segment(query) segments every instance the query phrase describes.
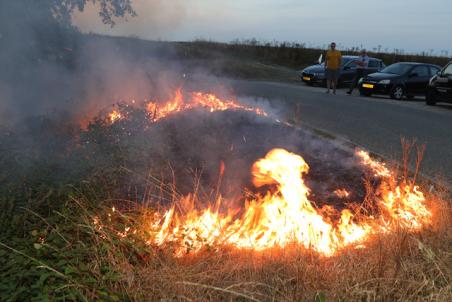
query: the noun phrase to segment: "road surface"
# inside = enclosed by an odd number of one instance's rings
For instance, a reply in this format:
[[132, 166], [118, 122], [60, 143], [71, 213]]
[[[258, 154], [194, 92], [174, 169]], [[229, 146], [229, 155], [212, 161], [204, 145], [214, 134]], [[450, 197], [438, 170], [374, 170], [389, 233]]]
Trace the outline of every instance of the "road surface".
[[421, 98], [411, 101], [398, 101], [392, 100], [387, 97], [361, 97], [356, 90], [353, 96], [347, 95], [343, 89], [338, 91], [336, 95], [326, 94], [324, 88], [306, 86], [302, 84], [290, 84], [254, 81], [233, 81], [232, 85], [236, 94], [240, 97], [248, 96], [268, 99], [274, 108], [283, 108], [287, 116], [293, 115], [296, 105], [299, 105], [301, 123], [313, 128], [325, 131], [391, 159], [400, 159], [402, 150], [401, 143], [401, 138], [416, 140], [418, 145], [425, 144], [426, 148], [421, 167], [422, 173], [443, 182], [450, 187], [452, 183], [452, 105], [443, 104], [432, 107], [426, 105]]

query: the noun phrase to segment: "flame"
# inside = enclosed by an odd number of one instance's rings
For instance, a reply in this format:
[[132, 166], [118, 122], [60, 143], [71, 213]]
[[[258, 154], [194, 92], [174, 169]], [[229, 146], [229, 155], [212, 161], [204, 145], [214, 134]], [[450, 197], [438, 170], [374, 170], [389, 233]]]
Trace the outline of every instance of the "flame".
[[119, 120], [122, 119], [122, 115], [118, 110], [114, 110], [108, 114], [108, 118], [111, 123], [114, 123]]
[[374, 160], [370, 157], [369, 153], [363, 150], [359, 149], [355, 150], [355, 155], [359, 158], [362, 165], [369, 167], [376, 177], [388, 177], [392, 176], [388, 168], [382, 163], [380, 163]]
[[[282, 149], [273, 149], [264, 158], [257, 161], [252, 167], [253, 183], [256, 187], [275, 186], [275, 190], [268, 191], [264, 196], [258, 195], [247, 201], [243, 210], [239, 212], [220, 213], [218, 206], [200, 210], [194, 209], [193, 198], [189, 196], [183, 198], [179, 204], [191, 205], [185, 214], [180, 214], [174, 206], [162, 215], [156, 214], [148, 231], [149, 237], [148, 244], [160, 246], [169, 245], [175, 247], [175, 255], [180, 256], [190, 252], [195, 253], [207, 246], [227, 245], [242, 249], [251, 249], [259, 251], [274, 247], [284, 247], [290, 244], [299, 244], [324, 256], [332, 256], [342, 249], [349, 246], [361, 247], [372, 234], [385, 233], [404, 227], [411, 232], [431, 223], [432, 215], [427, 207], [424, 195], [417, 186], [403, 185], [396, 186], [392, 189], [390, 183], [383, 182], [375, 201], [378, 211], [375, 216], [367, 216], [355, 210], [346, 209], [339, 211], [329, 206], [319, 209], [309, 199], [310, 190], [306, 185], [303, 178], [309, 171], [309, 167], [302, 157]], [[384, 172], [386, 168], [380, 163], [371, 159], [369, 155], [365, 156], [362, 150], [357, 157], [367, 159], [374, 171]], [[338, 221], [333, 217], [341, 217]]]
[[[187, 110], [196, 109], [204, 109], [210, 112], [230, 110], [240, 110], [253, 112], [262, 116], [268, 116], [268, 114], [263, 110], [259, 108], [245, 105], [239, 103], [235, 100], [224, 100], [211, 93], [195, 92], [187, 93], [185, 96], [181, 87], [174, 92], [173, 97], [165, 102], [150, 101], [145, 104], [145, 109], [151, 121], [156, 122], [170, 115]], [[108, 114], [108, 118], [111, 123], [114, 123], [122, 118], [121, 114], [118, 110], [114, 110]]]
[[146, 107], [150, 116], [153, 121], [157, 121], [168, 116], [168, 115], [187, 110], [199, 108], [203, 108], [211, 112], [217, 111], [234, 110], [252, 111], [259, 115], [267, 116], [267, 113], [261, 109], [243, 105], [231, 100], [222, 100], [214, 94], [198, 92], [192, 92], [186, 101], [180, 88], [175, 93], [175, 95], [173, 99], [161, 104], [154, 102], [149, 102]]

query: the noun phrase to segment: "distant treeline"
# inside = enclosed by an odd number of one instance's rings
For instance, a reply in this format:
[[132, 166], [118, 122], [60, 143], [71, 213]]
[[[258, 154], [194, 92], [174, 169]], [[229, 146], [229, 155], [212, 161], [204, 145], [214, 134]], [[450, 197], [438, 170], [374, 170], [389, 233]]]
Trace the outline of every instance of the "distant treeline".
[[[183, 52], [183, 56], [193, 58], [207, 58], [221, 54], [229, 56], [258, 60], [264, 63], [280, 65], [293, 68], [297, 68], [316, 63], [321, 53], [325, 53], [325, 49], [305, 47], [306, 44], [282, 42], [272, 42], [264, 43], [252, 39], [250, 40], [237, 40], [230, 43], [222, 43], [210, 41], [198, 40], [191, 42], [177, 42], [179, 50]], [[407, 54], [400, 50], [396, 50], [391, 53], [376, 50], [368, 51], [369, 55], [375, 57], [382, 59], [387, 65], [403, 61], [409, 61], [430, 63], [443, 66], [451, 59], [443, 56], [432, 56], [425, 52], [418, 54]], [[341, 49], [342, 53], [348, 55], [358, 55], [360, 50], [358, 47], [347, 49]]]
[[[115, 44], [115, 49], [123, 55], [139, 59], [151, 56], [156, 56], [166, 59], [207, 61], [212, 60], [218, 61], [231, 59], [235, 60], [240, 59], [257, 62], [269, 65], [277, 65], [293, 69], [297, 69], [314, 64], [318, 61], [320, 54], [325, 53], [325, 49], [319, 47], [315, 48], [298, 43], [278, 42], [265, 43], [254, 40], [238, 40], [228, 43], [203, 40], [199, 40], [184, 42], [154, 41], [143, 40], [135, 37], [117, 37], [94, 34], [73, 34], [70, 39], [57, 39], [58, 43], [41, 43], [52, 50], [45, 51], [48, 57], [54, 54], [68, 63], [77, 64], [72, 60], [80, 41], [107, 41]], [[391, 53], [374, 50], [368, 50], [369, 56], [380, 58], [388, 65], [398, 62], [407, 61], [430, 63], [444, 66], [452, 58], [443, 56], [435, 56], [425, 52], [418, 54], [408, 54], [400, 50], [395, 50]], [[360, 50], [357, 46], [349, 49], [341, 49], [343, 55], [358, 55]]]

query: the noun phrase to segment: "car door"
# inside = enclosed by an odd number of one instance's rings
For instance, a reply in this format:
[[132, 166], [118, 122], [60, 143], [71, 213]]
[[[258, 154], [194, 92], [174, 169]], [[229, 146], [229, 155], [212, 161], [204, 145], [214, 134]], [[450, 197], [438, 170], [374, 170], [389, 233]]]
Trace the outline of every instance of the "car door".
[[451, 101], [452, 99], [452, 62], [451, 62], [439, 73], [437, 78], [436, 81], [436, 88], [438, 99], [442, 100], [443, 101]]
[[408, 74], [408, 78], [406, 81], [406, 94], [409, 95], [424, 94], [430, 78], [430, 71], [428, 65], [420, 65], [413, 68]]
[[355, 60], [354, 60], [345, 64], [342, 68], [340, 77], [341, 83], [345, 83], [347, 84], [351, 82], [355, 76], [356, 72], [356, 69], [357, 65]]
[[368, 68], [366, 70], [366, 74], [369, 74], [374, 73], [379, 71], [380, 69], [381, 64], [379, 60], [371, 59], [369, 61]]

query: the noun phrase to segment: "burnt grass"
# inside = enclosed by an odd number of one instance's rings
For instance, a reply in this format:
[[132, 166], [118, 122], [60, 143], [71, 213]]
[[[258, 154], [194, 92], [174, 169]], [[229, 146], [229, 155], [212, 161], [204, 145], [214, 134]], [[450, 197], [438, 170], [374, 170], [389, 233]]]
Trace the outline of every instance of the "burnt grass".
[[302, 156], [310, 167], [308, 174], [304, 177], [308, 186], [312, 189], [310, 196], [312, 201], [319, 205], [328, 204], [340, 207], [344, 206], [344, 201], [333, 194], [334, 190], [343, 188], [352, 193], [348, 201], [362, 201], [365, 195], [364, 180], [367, 174], [351, 153], [337, 147], [329, 141], [318, 137], [307, 131], [261, 117], [257, 117], [250, 113], [229, 111], [206, 114], [202, 112], [189, 112], [167, 119], [157, 126], [164, 133], [169, 133], [171, 139], [169, 143], [171, 152], [167, 153], [168, 158], [177, 174], [176, 181], [183, 193], [189, 193], [192, 189], [191, 175], [184, 173], [188, 167], [202, 172], [200, 176], [205, 187], [215, 188], [218, 184], [220, 162], [224, 163], [224, 174], [221, 179], [220, 190], [223, 196], [232, 198], [242, 195], [244, 189], [253, 192], [262, 192], [270, 189], [265, 187], [258, 190], [251, 183], [251, 168], [254, 162], [262, 157], [273, 148], [283, 148]]
[[[199, 181], [204, 200], [208, 200], [217, 191], [227, 199], [243, 202], [243, 192], [263, 192], [269, 188], [256, 189], [252, 184], [251, 168], [254, 162], [274, 148], [283, 148], [302, 156], [311, 168], [304, 178], [311, 191], [310, 199], [320, 206], [328, 204], [341, 208], [347, 202], [361, 202], [366, 194], [364, 183], [366, 179], [377, 185], [379, 179], [372, 179], [350, 151], [338, 147], [335, 143], [315, 135], [309, 131], [275, 121], [249, 112], [231, 111], [209, 113], [202, 110], [192, 110], [174, 115], [155, 123], [149, 122], [144, 111], [123, 106], [122, 111], [128, 117], [112, 124], [100, 117], [96, 119], [85, 129], [80, 129], [77, 125], [68, 123], [63, 119], [53, 119], [49, 117], [37, 117], [24, 121], [20, 127], [13, 130], [4, 129], [2, 133], [2, 147], [1, 151], [2, 179], [7, 185], [2, 188], [2, 194], [22, 195], [33, 194], [34, 189], [40, 187], [63, 187], [67, 185], [75, 186], [87, 181], [105, 188], [111, 198], [139, 201], [146, 199], [148, 195], [161, 195], [161, 184], [170, 185], [183, 195], [193, 192], [195, 182]], [[351, 194], [345, 201], [332, 193], [337, 189], [347, 189]], [[224, 165], [224, 174], [220, 176], [220, 165]], [[147, 175], [153, 176], [151, 181]]]

